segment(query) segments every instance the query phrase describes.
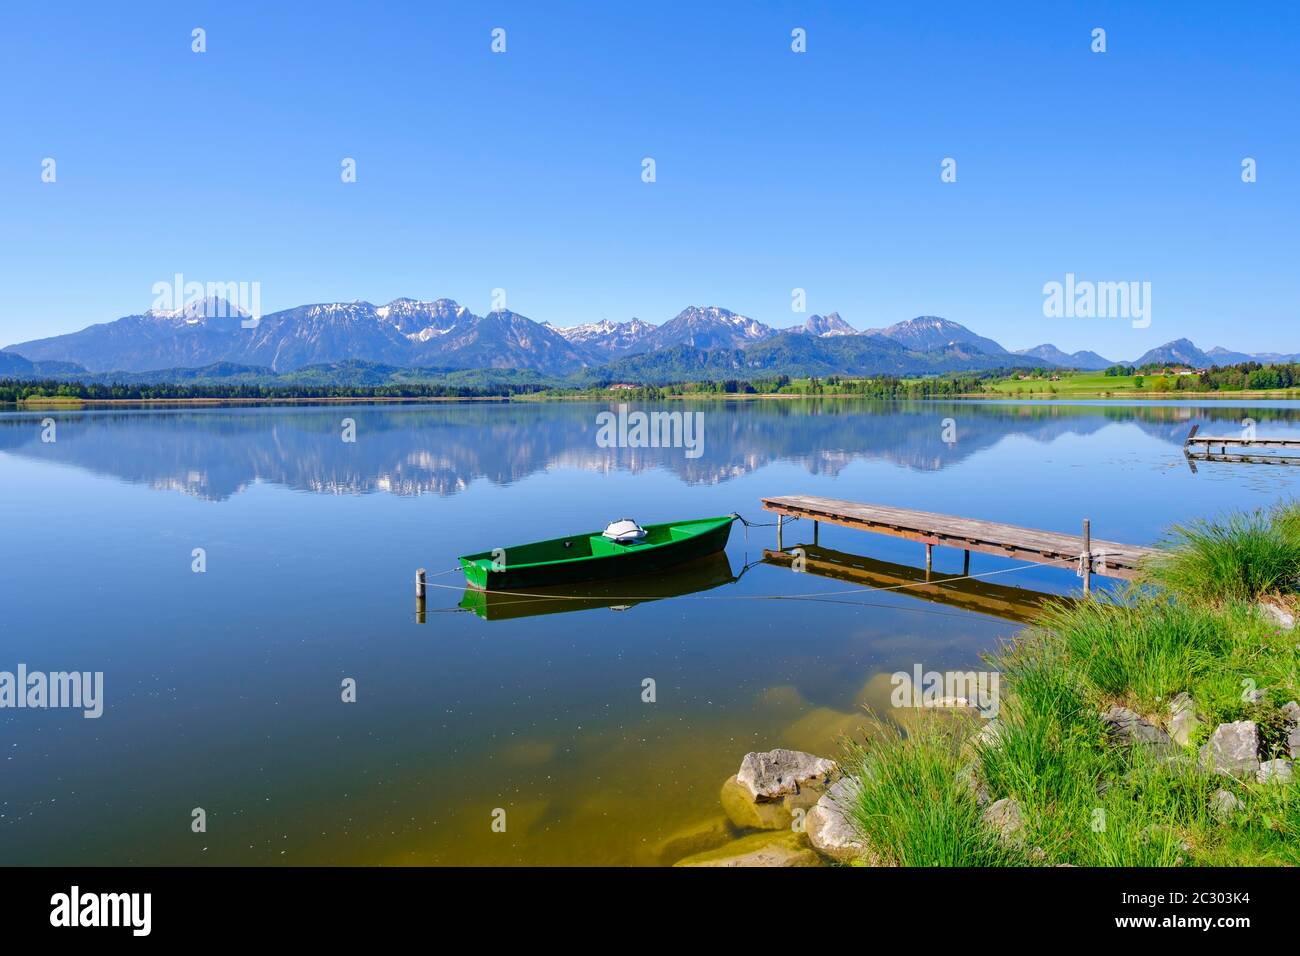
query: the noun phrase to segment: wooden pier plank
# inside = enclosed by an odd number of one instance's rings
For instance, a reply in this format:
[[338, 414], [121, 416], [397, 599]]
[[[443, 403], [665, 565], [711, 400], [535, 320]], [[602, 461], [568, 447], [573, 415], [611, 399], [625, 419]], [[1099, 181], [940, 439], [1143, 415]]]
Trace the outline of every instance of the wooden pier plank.
[[1255, 438], [1249, 439], [1239, 436], [1203, 436], [1197, 435], [1188, 437], [1185, 441], [1185, 445], [1217, 445], [1224, 446], [1300, 448], [1300, 439], [1294, 438]]
[[[815, 496], [796, 495], [762, 498], [763, 509], [782, 515], [805, 518], [918, 541], [1062, 566], [1076, 566], [1084, 549], [1083, 539], [1079, 536], [965, 517]], [[1091, 573], [1120, 578], [1136, 578], [1138, 563], [1155, 549], [1092, 538], [1090, 552], [1093, 556]]]

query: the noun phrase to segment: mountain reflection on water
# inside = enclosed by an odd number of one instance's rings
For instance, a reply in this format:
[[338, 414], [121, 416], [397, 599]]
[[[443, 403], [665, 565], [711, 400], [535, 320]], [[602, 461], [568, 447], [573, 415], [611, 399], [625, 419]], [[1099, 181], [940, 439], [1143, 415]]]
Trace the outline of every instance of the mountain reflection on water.
[[[1045, 444], [1069, 434], [1086, 436], [1122, 422], [1178, 447], [1193, 423], [1232, 433], [1248, 413], [1262, 432], [1295, 429], [1295, 409], [1258, 407], [926, 402], [885, 403], [823, 399], [794, 401], [674, 403], [635, 407], [704, 412], [703, 455], [694, 459], [673, 448], [605, 448], [597, 446], [597, 413], [617, 407], [614, 403], [506, 403], [48, 411], [0, 413], [0, 452], [71, 466], [162, 490], [176, 490], [204, 499], [225, 500], [259, 481], [319, 494], [455, 495], [480, 478], [502, 487], [552, 468], [569, 468], [601, 473], [663, 469], [689, 485], [718, 484], [778, 461], [796, 462], [812, 474], [834, 477], [855, 460], [876, 459], [917, 471], [939, 471], [1015, 437]], [[58, 441], [42, 442], [40, 421], [48, 416], [57, 422]], [[356, 442], [342, 441], [342, 419], [356, 421]], [[944, 442], [944, 418], [955, 423], [956, 441]]]

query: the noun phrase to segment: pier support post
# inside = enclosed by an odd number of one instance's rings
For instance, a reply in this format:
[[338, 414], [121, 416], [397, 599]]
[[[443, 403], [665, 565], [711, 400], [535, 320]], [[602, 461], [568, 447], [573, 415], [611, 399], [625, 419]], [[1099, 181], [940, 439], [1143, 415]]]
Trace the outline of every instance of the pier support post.
[[1082, 559], [1083, 569], [1083, 590], [1084, 594], [1090, 594], [1091, 562], [1090, 531], [1090, 519], [1085, 518], [1083, 521], [1083, 555]]
[[818, 545], [819, 522], [814, 520], [813, 525], [813, 544]]
[[964, 550], [963, 572], [963, 576], [968, 576], [970, 568], [970, 550]]
[[931, 543], [927, 543], [925, 547], [925, 563], [926, 571], [929, 572], [932, 567], [932, 550], [933, 546]]
[[777, 526], [777, 551], [783, 551], [783, 538], [782, 534], [784, 515], [778, 515]]
[[416, 572], [415, 582], [417, 623], [422, 624], [426, 623], [426, 569], [420, 567]]

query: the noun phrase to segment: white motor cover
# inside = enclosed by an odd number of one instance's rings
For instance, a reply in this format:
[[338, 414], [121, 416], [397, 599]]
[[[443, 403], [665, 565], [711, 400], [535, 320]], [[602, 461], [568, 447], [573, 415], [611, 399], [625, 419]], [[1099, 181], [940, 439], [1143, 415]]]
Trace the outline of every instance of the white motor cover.
[[603, 536], [617, 542], [626, 542], [640, 539], [646, 537], [646, 531], [630, 518], [624, 518], [610, 523], [603, 532]]

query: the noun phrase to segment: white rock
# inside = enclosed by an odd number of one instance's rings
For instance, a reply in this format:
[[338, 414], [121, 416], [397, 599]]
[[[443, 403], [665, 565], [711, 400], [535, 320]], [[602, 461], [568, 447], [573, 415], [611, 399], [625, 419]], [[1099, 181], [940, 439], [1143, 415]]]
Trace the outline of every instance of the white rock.
[[1291, 610], [1275, 599], [1265, 598], [1259, 601], [1257, 606], [1267, 617], [1284, 630], [1292, 630], [1295, 626], [1295, 617]]
[[836, 782], [808, 813], [805, 822], [805, 828], [809, 841], [817, 851], [842, 863], [869, 858], [868, 848], [860, 839], [845, 815], [854, 797], [856, 784], [847, 778]]
[[1227, 819], [1240, 810], [1244, 805], [1235, 795], [1228, 791], [1220, 789], [1213, 795], [1211, 808], [1214, 815], [1220, 819]]
[[737, 774], [737, 781], [746, 788], [755, 801], [775, 800], [790, 794], [798, 794], [805, 785], [825, 787], [836, 768], [834, 761], [803, 752], [784, 749], [776, 749], [766, 752], [752, 752], [746, 755]]
[[1195, 712], [1195, 705], [1193, 699], [1187, 693], [1180, 693], [1174, 697], [1170, 704], [1171, 717], [1169, 722], [1170, 736], [1174, 742], [1181, 746], [1188, 746], [1194, 733], [1199, 727], [1201, 722]]
[[1020, 804], [1012, 798], [1002, 798], [992, 803], [983, 811], [982, 820], [996, 831], [1000, 839], [1005, 842], [1018, 843], [1023, 840], [1024, 816]]
[[1293, 765], [1291, 761], [1283, 759], [1276, 759], [1262, 762], [1255, 778], [1260, 783], [1267, 783], [1286, 784], [1293, 781]]
[[1286, 717], [1288, 734], [1287, 741], [1289, 755], [1293, 760], [1300, 759], [1300, 704], [1295, 701], [1290, 701], [1281, 708]]
[[1258, 757], [1259, 734], [1257, 726], [1253, 720], [1219, 724], [1210, 739], [1200, 750], [1200, 762], [1202, 766], [1219, 773], [1240, 777], [1254, 776], [1261, 766]]

